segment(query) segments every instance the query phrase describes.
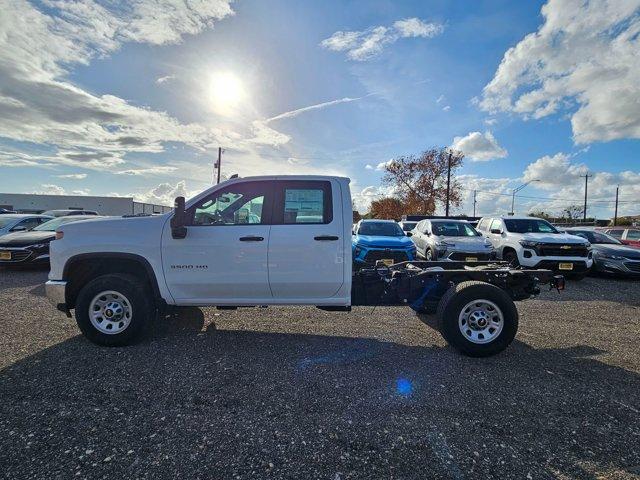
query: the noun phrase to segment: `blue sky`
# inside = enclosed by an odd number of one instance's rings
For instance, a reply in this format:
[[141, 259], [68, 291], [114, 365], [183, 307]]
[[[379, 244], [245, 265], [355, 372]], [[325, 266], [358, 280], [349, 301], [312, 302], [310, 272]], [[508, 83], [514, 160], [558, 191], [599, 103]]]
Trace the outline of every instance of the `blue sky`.
[[517, 213], [538, 209], [554, 212], [582, 200], [584, 173], [592, 173], [590, 214], [610, 216], [616, 185], [621, 187], [621, 213], [640, 213], [640, 87], [639, 2], [635, 0], [485, 1], [237, 1], [215, 0], [195, 6], [168, 0], [137, 0], [124, 3], [84, 0], [72, 3], [11, 0], [0, 29], [0, 109], [0, 191], [132, 195], [139, 199], [167, 203], [177, 194], [193, 194], [207, 187], [213, 174], [211, 166], [219, 145], [225, 149], [223, 173], [245, 175], [272, 173], [332, 173], [350, 176], [356, 205], [364, 211], [371, 200], [390, 193], [380, 185], [380, 163], [434, 146], [454, 146], [467, 155], [460, 177], [466, 192], [461, 212], [471, 213], [471, 192], [477, 189], [479, 214], [508, 212], [511, 188], [534, 179], [517, 200]]

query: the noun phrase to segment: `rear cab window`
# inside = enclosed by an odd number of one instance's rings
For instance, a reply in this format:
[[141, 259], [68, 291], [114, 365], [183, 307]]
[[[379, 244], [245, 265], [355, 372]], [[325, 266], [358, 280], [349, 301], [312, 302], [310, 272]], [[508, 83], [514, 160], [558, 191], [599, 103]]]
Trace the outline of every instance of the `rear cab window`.
[[333, 220], [332, 184], [328, 181], [300, 181], [292, 180], [278, 182], [276, 187], [273, 223], [287, 225], [330, 224]]

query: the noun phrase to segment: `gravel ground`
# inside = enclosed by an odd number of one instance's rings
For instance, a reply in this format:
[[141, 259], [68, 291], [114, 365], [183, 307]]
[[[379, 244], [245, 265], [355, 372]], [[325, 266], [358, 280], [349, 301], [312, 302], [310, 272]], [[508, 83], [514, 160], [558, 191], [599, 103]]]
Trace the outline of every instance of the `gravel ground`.
[[162, 318], [142, 345], [108, 349], [94, 346], [81, 337], [74, 322], [50, 307], [44, 297], [45, 271], [0, 271], [0, 476], [13, 479], [88, 478], [294, 478], [299, 479], [400, 478], [534, 478], [640, 478], [640, 282], [593, 278], [568, 285], [566, 293], [546, 292], [538, 299], [519, 303], [521, 327], [514, 344], [504, 353], [488, 359], [464, 358], [448, 348], [434, 329], [432, 317], [420, 318], [405, 308], [357, 308], [351, 313], [330, 313], [311, 308], [242, 309], [237, 311], [185, 309]]

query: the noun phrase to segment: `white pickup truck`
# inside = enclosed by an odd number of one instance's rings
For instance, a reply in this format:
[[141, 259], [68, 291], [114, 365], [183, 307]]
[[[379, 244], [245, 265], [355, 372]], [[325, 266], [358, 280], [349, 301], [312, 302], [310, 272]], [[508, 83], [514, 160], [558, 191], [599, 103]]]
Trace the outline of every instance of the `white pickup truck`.
[[539, 292], [538, 284], [543, 282], [562, 290], [563, 279], [546, 270], [510, 270], [508, 266], [489, 262], [405, 262], [390, 266], [382, 260], [357, 272], [352, 271], [352, 206], [348, 178], [321, 176], [271, 176], [265, 177], [235, 178], [207, 190], [187, 202], [180, 196], [173, 212], [158, 216], [88, 220], [61, 226], [50, 248], [51, 268], [45, 292], [55, 306], [69, 316], [73, 308], [81, 332], [93, 342], [108, 346], [131, 344], [142, 335], [157, 312], [168, 306], [214, 306], [226, 308], [263, 305], [312, 305], [326, 310], [347, 311], [354, 305], [408, 305], [419, 311], [438, 309], [440, 331], [448, 342], [465, 354], [479, 356], [493, 355], [511, 344], [517, 330], [518, 316], [513, 300], [529, 298]]

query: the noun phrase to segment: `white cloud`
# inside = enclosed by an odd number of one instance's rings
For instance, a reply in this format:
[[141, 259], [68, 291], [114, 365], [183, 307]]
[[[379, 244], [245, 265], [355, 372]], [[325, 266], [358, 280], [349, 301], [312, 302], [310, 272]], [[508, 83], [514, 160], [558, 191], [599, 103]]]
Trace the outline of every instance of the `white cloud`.
[[173, 205], [175, 198], [181, 196], [188, 198], [194, 194], [190, 194], [187, 190], [185, 181], [178, 181], [175, 185], [168, 183], [162, 183], [151, 189], [143, 193], [133, 194], [134, 199], [137, 201], [162, 205]]
[[169, 174], [175, 172], [178, 168], [171, 166], [165, 166], [157, 165], [159, 166], [137, 168], [133, 168], [124, 170], [116, 171], [114, 173], [119, 175], [140, 176], [158, 175]]
[[574, 162], [572, 156], [560, 152], [552, 156], [544, 156], [529, 164], [524, 171], [522, 181], [540, 180], [533, 185], [547, 192], [548, 200], [538, 200], [532, 199], [530, 208], [541, 209], [548, 212], [557, 213], [563, 208], [573, 204], [582, 205], [584, 198], [584, 175], [588, 173], [592, 175], [588, 182], [588, 214], [604, 218], [610, 217], [613, 213], [616, 186], [620, 186], [620, 214], [636, 214], [640, 209], [640, 172], [634, 171], [624, 171], [617, 173], [590, 170], [584, 163]]
[[484, 89], [480, 107], [489, 112], [503, 111], [521, 114], [526, 118], [540, 118], [564, 111], [570, 114], [575, 143], [580, 144], [626, 138], [640, 138], [640, 35], [640, 2], [636, 0], [550, 0], [542, 8], [544, 22], [536, 32], [526, 35], [517, 45], [506, 52], [492, 80]]
[[375, 168], [376, 171], [385, 171], [385, 170], [387, 166], [392, 164], [394, 160], [392, 159], [389, 160], [385, 162], [382, 162], [378, 163]]
[[79, 180], [84, 179], [87, 177], [87, 173], [78, 173], [74, 174], [70, 174], [56, 175], [58, 178]]
[[370, 170], [374, 170], [374, 167], [372, 165], [368, 164], [366, 164], [365, 167], [365, 169]]
[[90, 190], [88, 189], [76, 189], [78, 190], [73, 190], [72, 193], [74, 195], [82, 196], [86, 196], [90, 194]]
[[66, 193], [64, 188], [54, 184], [41, 184], [41, 190], [35, 191], [31, 193], [37, 194], [46, 195], [65, 195]]
[[436, 99], [436, 103], [440, 104], [442, 102], [447, 98], [443, 95], [441, 95]]
[[[128, 152], [159, 152], [163, 150], [163, 143], [171, 141], [184, 143], [200, 149], [222, 137], [220, 130], [196, 124], [182, 124], [166, 113], [131, 105], [127, 101], [112, 95], [96, 95], [74, 85], [66, 78], [72, 66], [89, 64], [93, 58], [105, 56], [117, 50], [123, 42], [144, 42], [154, 44], [176, 43], [186, 34], [193, 34], [211, 26], [213, 21], [233, 13], [227, 0], [185, 3], [166, 0], [137, 0], [121, 5], [108, 1], [81, 0], [74, 2], [50, 0], [40, 9], [24, 0], [6, 0], [0, 20], [0, 98], [2, 113], [0, 117], [0, 136], [18, 141], [45, 144], [65, 150], [56, 157], [68, 157], [77, 163], [85, 163], [84, 157], [95, 155], [109, 155], [118, 159]], [[109, 163], [102, 163], [103, 169], [109, 169]], [[92, 167], [100, 168], [95, 161]]]
[[310, 111], [322, 109], [335, 105], [343, 103], [348, 103], [360, 100], [365, 97], [357, 97], [355, 98], [347, 97], [344, 98], [338, 99], [320, 103], [282, 113], [265, 120], [265, 124], [266, 123], [282, 119], [295, 117], [299, 115]]
[[176, 77], [176, 75], [172, 74], [170, 75], [168, 75], [157, 78], [156, 81], [157, 84], [161, 84], [169, 82], [175, 79]]
[[325, 48], [333, 51], [346, 52], [349, 59], [359, 61], [365, 61], [379, 54], [387, 44], [391, 44], [402, 38], [414, 37], [431, 38], [441, 34], [444, 30], [444, 26], [436, 23], [428, 23], [416, 18], [409, 18], [395, 22], [392, 27], [376, 26], [363, 31], [337, 31], [330, 37], [322, 41], [320, 45]]
[[447, 111], [449, 111], [451, 107], [448, 105], [445, 106], [441, 109], [446, 112]]
[[501, 147], [491, 132], [487, 131], [483, 134], [476, 131], [470, 133], [463, 137], [455, 137], [451, 148], [462, 152], [473, 161], [487, 161], [499, 158], [505, 158], [508, 154], [507, 150]]

